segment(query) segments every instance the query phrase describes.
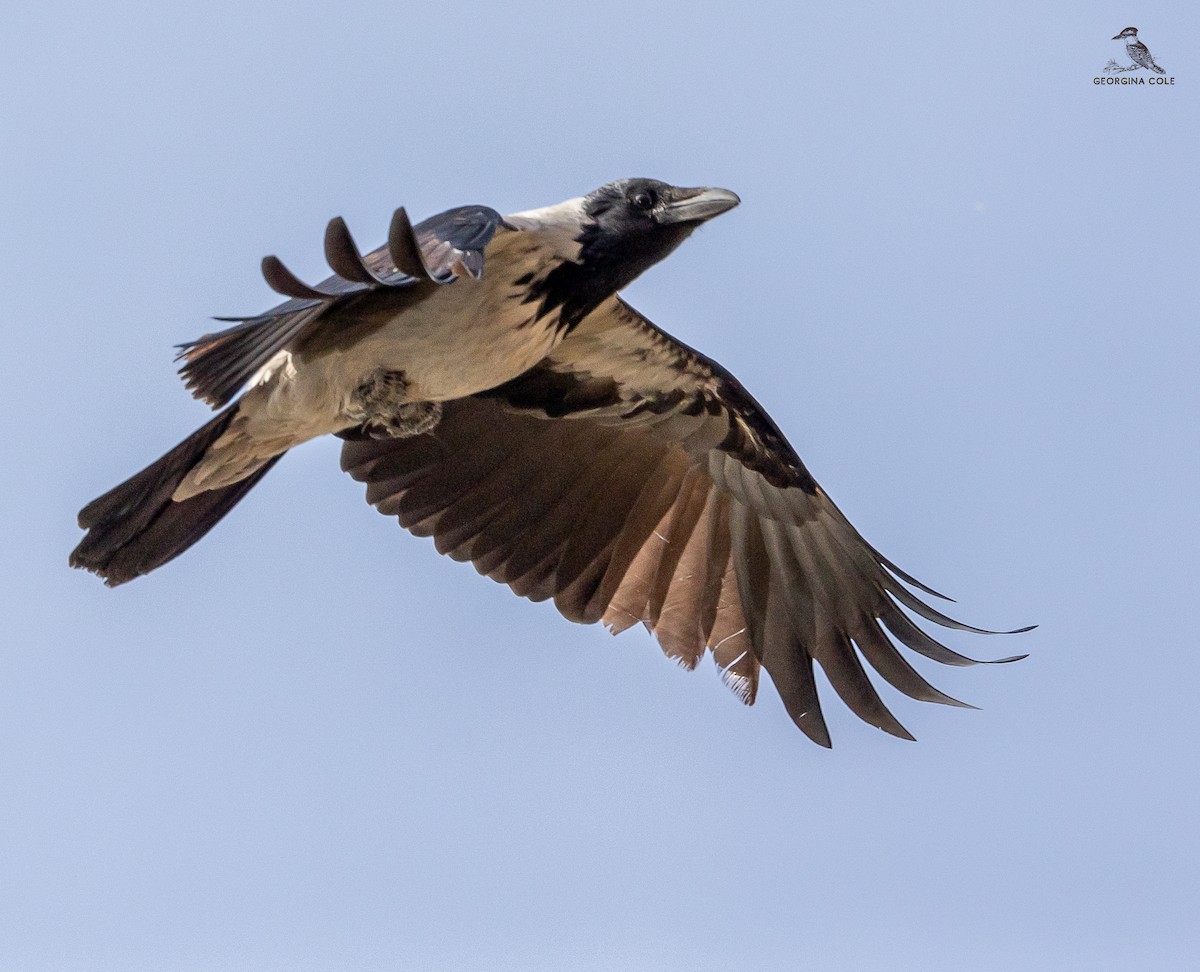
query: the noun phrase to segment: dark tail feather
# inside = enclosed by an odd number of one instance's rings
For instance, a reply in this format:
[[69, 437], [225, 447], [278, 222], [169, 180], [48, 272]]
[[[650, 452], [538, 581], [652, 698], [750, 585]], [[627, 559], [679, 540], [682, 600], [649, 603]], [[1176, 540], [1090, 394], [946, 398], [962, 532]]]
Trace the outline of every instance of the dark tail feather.
[[207, 533], [266, 474], [282, 455], [276, 456], [242, 480], [219, 489], [205, 491], [179, 503], [170, 499], [178, 485], [229, 425], [236, 413], [236, 404], [221, 413], [151, 465], [81, 509], [78, 524], [88, 532], [70, 556], [70, 565], [97, 573], [110, 586], [116, 586], [151, 571], [182, 553]]
[[1166, 74], [1165, 70], [1156, 64], [1151, 64], [1152, 69], [1157, 73], [1162, 74]]

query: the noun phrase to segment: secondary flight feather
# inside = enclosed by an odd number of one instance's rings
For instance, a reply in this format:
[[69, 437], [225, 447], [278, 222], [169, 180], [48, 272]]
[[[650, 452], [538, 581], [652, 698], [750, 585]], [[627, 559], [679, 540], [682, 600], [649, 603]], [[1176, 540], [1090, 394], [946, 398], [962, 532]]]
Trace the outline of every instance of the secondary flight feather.
[[671, 657], [690, 669], [710, 650], [726, 684], [752, 704], [765, 668], [797, 726], [821, 746], [831, 743], [813, 678], [815, 661], [843, 701], [863, 720], [898, 737], [912, 738], [883, 703], [862, 662], [911, 698], [962, 706], [927, 682], [905, 659], [901, 646], [951, 666], [977, 663], [932, 639], [904, 609], [936, 625], [983, 633], [936, 610], [921, 594], [940, 597], [869, 546], [821, 489], [770, 417], [726, 369], [657, 328], [620, 298], [617, 292], [680, 245], [699, 225], [739, 204], [727, 189], [683, 188], [648, 179], [625, 179], [557, 205], [504, 216], [482, 205], [454, 209], [413, 226], [403, 208], [395, 212], [386, 245], [363, 255], [340, 217], [329, 224], [324, 249], [334, 275], [314, 286], [303, 283], [274, 256], [263, 259], [263, 277], [287, 302], [181, 346], [181, 376], [195, 395], [222, 411], [152, 465], [84, 507], [78, 521], [87, 532], [69, 560], [115, 586], [158, 568], [202, 538], [290, 448], [324, 433], [343, 437], [342, 467], [367, 487], [367, 501], [415, 534], [433, 537], [436, 548], [534, 601], [550, 600], [567, 619], [622, 630], [643, 623]]

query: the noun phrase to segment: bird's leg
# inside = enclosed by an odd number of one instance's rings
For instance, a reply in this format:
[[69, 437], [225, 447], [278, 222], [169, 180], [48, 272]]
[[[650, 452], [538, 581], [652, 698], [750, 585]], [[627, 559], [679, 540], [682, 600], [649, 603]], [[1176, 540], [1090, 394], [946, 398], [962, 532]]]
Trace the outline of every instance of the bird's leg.
[[441, 406], [439, 402], [411, 401], [408, 396], [409, 386], [403, 372], [379, 370], [358, 386], [347, 411], [348, 417], [361, 426], [368, 436], [378, 439], [411, 437], [431, 431], [441, 419]]

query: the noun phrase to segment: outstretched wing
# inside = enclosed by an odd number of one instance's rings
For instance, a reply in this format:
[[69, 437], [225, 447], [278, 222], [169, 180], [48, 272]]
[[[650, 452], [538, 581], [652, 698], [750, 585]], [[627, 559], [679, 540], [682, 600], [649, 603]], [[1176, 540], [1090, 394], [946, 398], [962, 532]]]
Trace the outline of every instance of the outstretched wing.
[[616, 633], [640, 622], [653, 631], [665, 652], [689, 669], [710, 649], [726, 683], [748, 704], [754, 700], [761, 667], [768, 671], [796, 725], [822, 746], [830, 743], [817, 695], [812, 662], [819, 663], [839, 696], [865, 721], [899, 737], [912, 738], [886, 708], [865, 672], [862, 658], [895, 688], [915, 699], [961, 705], [932, 686], [908, 664], [887, 633], [916, 652], [953, 666], [975, 663], [930, 638], [900, 607], [947, 627], [987, 633], [952, 620], [916, 596], [906, 584], [939, 597], [879, 554], [858, 534], [807, 471], [774, 423], [731, 374], [658, 329], [617, 297], [586, 318], [538, 367], [486, 394], [446, 404], [440, 425], [431, 433], [402, 441], [347, 440], [341, 464], [356, 479], [368, 483], [367, 500], [417, 535], [433, 536], [438, 552], [475, 563], [477, 570], [533, 600], [549, 599], [571, 621], [604, 623]]
[[181, 375], [193, 394], [217, 408], [227, 403], [273, 356], [297, 339], [305, 329], [332, 308], [373, 290], [449, 284], [464, 274], [478, 279], [483, 273], [483, 251], [499, 228], [508, 226], [498, 212], [485, 206], [466, 206], [444, 212], [412, 227], [403, 207], [394, 213], [387, 244], [362, 256], [344, 221], [338, 216], [327, 225], [324, 254], [335, 273], [315, 287], [304, 284], [274, 256], [263, 258], [261, 271], [271, 289], [291, 299], [262, 314], [249, 318], [221, 318], [239, 321], [235, 326], [180, 345]]

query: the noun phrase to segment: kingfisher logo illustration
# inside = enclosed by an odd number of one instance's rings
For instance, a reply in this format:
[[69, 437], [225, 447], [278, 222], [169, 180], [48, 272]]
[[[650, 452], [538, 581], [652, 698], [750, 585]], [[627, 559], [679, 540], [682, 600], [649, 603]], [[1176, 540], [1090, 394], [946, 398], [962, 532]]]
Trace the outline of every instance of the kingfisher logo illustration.
[[[1110, 77], [1097, 77], [1092, 80], [1096, 84], [1174, 85], [1176, 79], [1166, 77], [1166, 70], [1156, 63], [1147, 46], [1138, 38], [1138, 29], [1134, 27], [1127, 27], [1111, 39], [1115, 41], [1123, 40], [1125, 44], [1125, 52], [1131, 63], [1127, 66], [1119, 63], [1115, 58], [1111, 58], [1103, 70]], [[1144, 75], [1129, 75], [1143, 69], [1152, 73], [1148, 76]]]

